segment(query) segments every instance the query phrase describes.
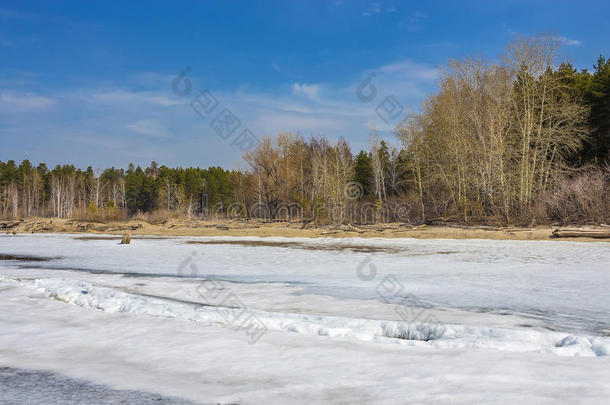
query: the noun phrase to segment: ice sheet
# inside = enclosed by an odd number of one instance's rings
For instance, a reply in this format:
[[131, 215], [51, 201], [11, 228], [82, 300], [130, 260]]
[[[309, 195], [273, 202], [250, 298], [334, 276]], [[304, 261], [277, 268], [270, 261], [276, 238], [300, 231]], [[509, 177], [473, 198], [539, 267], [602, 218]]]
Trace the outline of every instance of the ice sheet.
[[[610, 364], [608, 332], [610, 305], [608, 298], [610, 245], [605, 243], [358, 239], [324, 240], [270, 238], [204, 238], [133, 239], [131, 246], [119, 246], [116, 240], [82, 240], [80, 235], [0, 235], [0, 255], [36, 256], [50, 261], [0, 260], [0, 365], [49, 371], [111, 387], [189, 399], [204, 403], [460, 403], [603, 403], [610, 393]], [[255, 342], [226, 315], [227, 301], [211, 302], [208, 289], [202, 296], [202, 283], [221, 282], [224, 294], [232, 294], [267, 327], [265, 333]], [[424, 314], [416, 320], [406, 320], [396, 309]], [[388, 295], [388, 279], [402, 287]], [[211, 241], [215, 244], [192, 244], [188, 241]]]
[[[81, 240], [82, 235], [2, 235], [0, 239], [0, 254], [7, 253], [59, 258], [48, 262], [36, 262], [35, 268], [67, 269], [140, 275], [190, 276], [194, 273], [197, 278], [226, 280], [242, 283], [286, 283], [302, 288], [296, 293], [381, 301], [379, 285], [390, 276], [401, 290], [387, 298], [396, 302], [413, 293], [422, 304], [437, 308], [465, 309], [471, 311], [524, 315], [535, 320], [543, 320], [551, 329], [596, 335], [610, 335], [610, 302], [607, 298], [610, 279], [610, 243], [593, 243], [530, 241], [377, 239], [348, 238], [344, 239], [272, 238], [241, 238], [227, 237], [205, 238], [183, 237], [160, 239], [135, 239], [130, 246], [117, 245], [117, 240]], [[298, 247], [188, 244], [189, 241], [247, 241], [261, 241], [278, 243], [298, 243], [311, 249]], [[359, 276], [358, 270], [368, 274], [373, 268], [376, 276], [366, 280]], [[394, 253], [378, 252], [362, 252], [364, 247], [390, 250]], [[315, 250], [322, 247], [335, 250]]]

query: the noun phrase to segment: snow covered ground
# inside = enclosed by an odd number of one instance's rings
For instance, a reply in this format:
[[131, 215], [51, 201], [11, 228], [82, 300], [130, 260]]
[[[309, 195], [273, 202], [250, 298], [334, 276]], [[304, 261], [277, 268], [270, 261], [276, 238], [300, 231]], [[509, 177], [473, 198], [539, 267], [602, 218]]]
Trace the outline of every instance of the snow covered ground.
[[116, 237], [45, 235], [0, 235], [0, 367], [28, 369], [83, 381], [69, 386], [107, 386], [109, 391], [128, 390], [125, 395], [159, 395], [205, 403], [427, 403], [433, 401], [444, 403], [604, 403], [610, 394], [610, 243], [494, 241], [489, 240], [337, 239], [214, 237], [134, 237], [130, 245], [119, 245]]

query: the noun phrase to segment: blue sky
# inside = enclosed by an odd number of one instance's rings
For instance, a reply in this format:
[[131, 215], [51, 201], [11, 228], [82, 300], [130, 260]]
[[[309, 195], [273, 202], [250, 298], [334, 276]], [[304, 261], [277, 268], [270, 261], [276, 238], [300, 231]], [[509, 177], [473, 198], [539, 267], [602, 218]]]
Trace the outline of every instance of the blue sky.
[[[0, 160], [64, 163], [100, 168], [109, 166], [126, 167], [128, 163], [147, 164], [153, 160], [168, 165], [241, 167], [241, 151], [234, 141], [245, 128], [258, 138], [284, 132], [327, 136], [331, 141], [344, 136], [356, 150], [367, 147], [371, 125], [391, 142], [396, 113], [418, 107], [427, 94], [435, 91], [442, 66], [450, 59], [472, 55], [497, 60], [505, 45], [518, 36], [554, 35], [563, 42], [560, 58], [572, 61], [577, 68], [590, 68], [601, 52], [610, 57], [609, 1], [445, 1], [424, 3], [409, 1], [171, 1], [0, 1]], [[225, 140], [210, 125], [226, 107], [239, 122], [239, 127]], [[190, 102], [206, 89], [218, 106], [207, 115], [194, 112]], [[171, 90], [174, 78], [186, 69], [192, 92], [184, 96]], [[358, 97], [358, 87], [368, 77], [376, 89], [375, 97]]]

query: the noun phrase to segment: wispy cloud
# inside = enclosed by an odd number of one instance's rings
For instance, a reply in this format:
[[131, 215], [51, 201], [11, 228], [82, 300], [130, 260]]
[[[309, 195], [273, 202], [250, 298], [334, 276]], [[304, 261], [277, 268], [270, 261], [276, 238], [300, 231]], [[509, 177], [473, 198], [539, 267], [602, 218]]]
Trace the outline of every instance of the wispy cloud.
[[155, 120], [146, 119], [148, 120], [140, 120], [126, 125], [126, 128], [136, 133], [153, 137], [158, 137], [165, 138], [170, 136], [169, 132], [162, 124]]
[[164, 87], [174, 79], [174, 76], [166, 74], [161, 74], [154, 72], [141, 72], [136, 74], [130, 75], [129, 82], [137, 86], [145, 87], [150, 88], [155, 88]]
[[569, 46], [576, 46], [581, 45], [581, 41], [574, 39], [569, 38], [561, 36], [553, 38], [555, 39], [561, 43], [562, 45]]
[[416, 11], [409, 15], [407, 22], [407, 26], [408, 30], [413, 31], [417, 30], [421, 27], [422, 21], [428, 18], [428, 14], [420, 11]]
[[289, 79], [294, 79], [294, 78], [299, 76], [293, 72], [289, 69], [287, 69], [283, 66], [276, 62], [271, 63], [271, 67], [274, 71], [278, 73], [286, 79], [291, 80]]
[[55, 100], [37, 94], [26, 92], [17, 92], [5, 90], [0, 90], [0, 112], [8, 112], [10, 113], [25, 112], [33, 110], [41, 110], [46, 109], [55, 104]]
[[180, 105], [186, 103], [172, 99], [157, 92], [142, 92], [119, 90], [113, 90], [97, 93], [92, 93], [91, 96], [94, 100], [104, 103], [117, 104], [117, 105], [129, 103], [144, 105], [147, 104], [152, 104], [166, 107]]
[[[260, 115], [251, 123], [262, 133], [271, 134], [283, 131], [293, 131], [308, 134], [317, 134], [324, 133], [331, 136], [339, 131], [343, 132], [349, 125], [344, 120], [337, 117], [329, 116], [324, 116], [305, 114], [295, 114], [288, 113], [281, 115]], [[286, 128], [283, 130], [277, 130], [280, 128]]]
[[548, 35], [544, 36], [536, 37], [537, 38], [545, 40], [549, 40], [554, 41], [558, 43], [563, 46], [577, 46], [582, 44], [579, 40], [568, 38], [564, 36], [556, 35]]
[[[531, 38], [536, 38], [555, 41], [563, 46], [578, 46], [582, 44], [580, 40], [574, 39], [559, 35], [544, 35], [542, 36], [534, 36]], [[511, 36], [518, 37], [520, 33], [512, 29], [504, 24], [504, 31]]]
[[[15, 85], [2, 86], [8, 90], [0, 92], [0, 112], [30, 111], [28, 114], [3, 114], [1, 118], [0, 137], [18, 133], [28, 142], [37, 145], [39, 158], [46, 161], [50, 149], [58, 160], [90, 163], [125, 165], [129, 162], [144, 163], [155, 160], [170, 164], [222, 164], [227, 166], [240, 160], [240, 150], [232, 148], [211, 129], [210, 124], [221, 108], [229, 108], [241, 122], [240, 130], [247, 128], [258, 137], [269, 136], [288, 131], [305, 135], [323, 135], [331, 139], [346, 138], [355, 150], [367, 147], [370, 126], [374, 124], [382, 136], [392, 139], [393, 123], [387, 124], [377, 115], [376, 108], [389, 96], [395, 97], [405, 108], [410, 105], [416, 107], [425, 95], [430, 92], [439, 76], [438, 68], [406, 59], [400, 59], [362, 72], [343, 82], [317, 83], [287, 80], [283, 86], [267, 91], [255, 91], [248, 87], [219, 90], [209, 89], [220, 104], [219, 109], [205, 119], [198, 115], [189, 106], [203, 82], [192, 76], [193, 90], [188, 96], [181, 97], [171, 93], [171, 75], [151, 72], [136, 74], [129, 78], [129, 85], [87, 81], [88, 87], [80, 87], [43, 95], [32, 92], [19, 91], [19, 87], [36, 88], [39, 82]], [[375, 71], [374, 84], [377, 94], [373, 101], [364, 102], [357, 97], [357, 89], [363, 78]], [[52, 107], [53, 114], [46, 113]]]
[[0, 88], [12, 89], [35, 86], [37, 82], [38, 75], [35, 73], [24, 71], [14, 71], [7, 73], [3, 74], [0, 78]]
[[319, 93], [320, 87], [318, 84], [313, 84], [309, 85], [304, 83], [302, 84], [297, 83], [293, 83], [292, 88], [292, 93], [296, 95], [304, 95], [312, 99], [317, 97]]
[[363, 16], [368, 17], [381, 13], [382, 9], [380, 3], [374, 2], [369, 4], [367, 7], [362, 13]]
[[440, 69], [432, 67], [426, 64], [417, 63], [407, 59], [403, 59], [392, 63], [381, 66], [378, 70], [381, 72], [396, 75], [397, 80], [413, 79], [427, 81], [432, 81], [437, 80], [440, 76]]
[[393, 13], [397, 11], [397, 8], [392, 6], [388, 7], [383, 7], [380, 3], [376, 2], [372, 2], [367, 5], [366, 9], [362, 12], [362, 16], [366, 17], [370, 17], [374, 15], [385, 13]]

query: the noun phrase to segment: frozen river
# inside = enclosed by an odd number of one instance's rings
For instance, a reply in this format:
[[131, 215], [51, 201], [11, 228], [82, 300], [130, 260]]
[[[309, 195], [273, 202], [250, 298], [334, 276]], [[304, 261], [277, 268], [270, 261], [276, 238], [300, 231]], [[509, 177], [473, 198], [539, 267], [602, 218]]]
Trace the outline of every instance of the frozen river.
[[87, 384], [130, 393], [139, 392], [205, 403], [416, 403], [421, 402], [554, 403], [558, 401], [598, 403], [610, 395], [610, 244], [602, 242], [376, 239], [239, 238], [229, 237], [135, 237], [130, 245], [119, 245], [117, 238], [104, 235], [0, 235], [0, 366], [34, 370]]

